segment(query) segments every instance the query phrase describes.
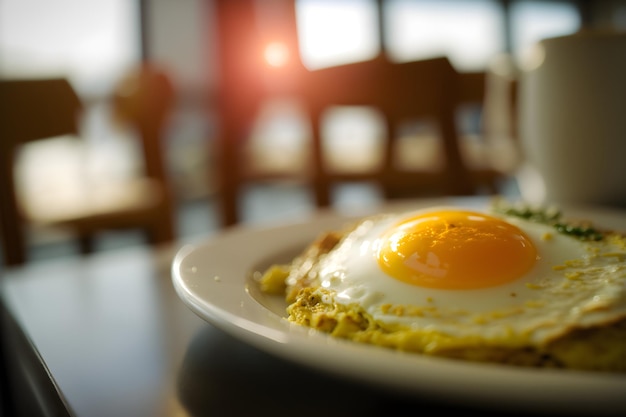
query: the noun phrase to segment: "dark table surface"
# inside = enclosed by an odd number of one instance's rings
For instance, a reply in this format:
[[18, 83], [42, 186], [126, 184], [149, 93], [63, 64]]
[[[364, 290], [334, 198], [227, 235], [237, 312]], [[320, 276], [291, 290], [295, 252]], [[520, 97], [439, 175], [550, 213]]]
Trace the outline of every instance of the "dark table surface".
[[65, 415], [85, 417], [136, 416], [322, 416], [429, 415], [433, 413], [456, 412], [460, 415], [503, 416], [502, 410], [455, 404], [454, 398], [440, 399], [395, 393], [380, 387], [329, 375], [273, 356], [234, 339], [195, 315], [180, 299], [173, 288], [170, 269], [176, 247], [156, 251], [149, 248], [136, 248], [100, 253], [84, 259], [60, 260], [36, 263], [20, 268], [4, 271], [2, 283], [4, 350], [9, 391], [5, 403], [24, 415]]

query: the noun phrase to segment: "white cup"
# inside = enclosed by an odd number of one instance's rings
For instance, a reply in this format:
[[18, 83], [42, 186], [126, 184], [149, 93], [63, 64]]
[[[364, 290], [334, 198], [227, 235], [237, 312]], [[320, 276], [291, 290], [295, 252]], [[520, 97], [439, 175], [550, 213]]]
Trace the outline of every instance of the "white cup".
[[518, 175], [518, 182], [523, 199], [534, 204], [576, 204], [626, 207], [626, 33], [583, 32], [577, 34], [543, 40], [536, 45], [533, 64], [521, 72], [519, 96], [519, 135], [524, 164]]

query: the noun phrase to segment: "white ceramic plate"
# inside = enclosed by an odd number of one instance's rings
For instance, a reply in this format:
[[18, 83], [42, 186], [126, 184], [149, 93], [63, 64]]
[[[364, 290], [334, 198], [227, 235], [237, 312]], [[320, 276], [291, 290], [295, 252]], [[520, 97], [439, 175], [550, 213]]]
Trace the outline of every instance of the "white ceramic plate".
[[[280, 357], [346, 377], [351, 377], [410, 393], [439, 396], [473, 405], [486, 405], [512, 411], [551, 412], [566, 415], [626, 415], [626, 376], [556, 370], [524, 369], [498, 365], [478, 364], [421, 356], [332, 338], [327, 335], [288, 322], [285, 318], [285, 304], [281, 297], [269, 296], [260, 292], [252, 275], [273, 263], [287, 261], [321, 232], [344, 224], [349, 218], [332, 212], [318, 215], [308, 222], [270, 227], [249, 227], [235, 228], [201, 244], [185, 246], [176, 255], [172, 268], [174, 286], [181, 299], [197, 315], [241, 340]], [[626, 229], [626, 212], [591, 209], [569, 209], [567, 213], [593, 219], [603, 226]], [[441, 204], [471, 207], [484, 206], [486, 200], [466, 199], [446, 199], [406, 202], [376, 209], [390, 211]]]

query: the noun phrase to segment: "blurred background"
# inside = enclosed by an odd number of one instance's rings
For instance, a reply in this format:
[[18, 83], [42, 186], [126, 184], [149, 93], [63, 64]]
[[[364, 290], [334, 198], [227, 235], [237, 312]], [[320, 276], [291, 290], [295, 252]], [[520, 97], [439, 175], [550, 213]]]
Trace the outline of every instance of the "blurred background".
[[[264, 69], [247, 68], [252, 74], [283, 66], [295, 56], [308, 72], [373, 59], [383, 51], [392, 62], [408, 62], [446, 56], [458, 72], [485, 72], [508, 79], [516, 77], [532, 59], [532, 46], [542, 38], [571, 34], [587, 27], [626, 30], [626, 0], [384, 0], [295, 0], [295, 21], [289, 16], [292, 0], [228, 1], [232, 5], [221, 8], [218, 0], [186, 0], [178, 2], [163, 0], [0, 0], [0, 78], [4, 80], [67, 77], [85, 107], [80, 119], [81, 147], [61, 137], [51, 143], [25, 143], [14, 160], [21, 198], [35, 199], [47, 191], [84, 187], [86, 177], [93, 183], [110, 177], [117, 181], [135, 175], [144, 163], [135, 132], [116, 120], [112, 102], [121, 80], [143, 63], [166, 70], [177, 94], [161, 140], [165, 168], [172, 190], [176, 239], [185, 241], [204, 238], [220, 231], [225, 224], [222, 197], [221, 166], [236, 163], [224, 159], [218, 140], [221, 125], [220, 96], [228, 67], [223, 65], [226, 49], [244, 48], [231, 39], [226, 42], [221, 19], [232, 19], [238, 12], [245, 16], [237, 29], [257, 41], [251, 55], [259, 54]], [[252, 124], [242, 154], [258, 169], [291, 174], [308, 165], [310, 132], [306, 114], [296, 96], [277, 87], [278, 94], [267, 96]], [[247, 183], [237, 189], [238, 223], [259, 223], [302, 218], [316, 209], [313, 195], [297, 173], [283, 181]], [[328, 159], [365, 168], [379, 157], [381, 121], [367, 108], [343, 107], [327, 118], [327, 134], [343, 135], [345, 140], [328, 142]], [[514, 173], [521, 157], [516, 153], [514, 121], [497, 112], [490, 122], [495, 131], [506, 133], [491, 158], [504, 175], [496, 192], [515, 193]], [[29, 256], [33, 260], [76, 255], [70, 234], [62, 229], [32, 228], [28, 230]], [[349, 211], [363, 205], [379, 204], [384, 198], [372, 184], [345, 184], [333, 190], [332, 206]], [[127, 231], [106, 233], [96, 242], [98, 251], [143, 243], [141, 236]], [[476, 129], [476, 120], [485, 112], [460, 114], [460, 129], [467, 139]], [[401, 154], [408, 164], [432, 160], [434, 154], [422, 151], [412, 154], [410, 143]], [[288, 38], [274, 36], [295, 23], [296, 51]], [[481, 149], [461, 145], [470, 159]], [[281, 76], [279, 83], [289, 84], [290, 78]], [[250, 88], [244, 81], [239, 88]]]

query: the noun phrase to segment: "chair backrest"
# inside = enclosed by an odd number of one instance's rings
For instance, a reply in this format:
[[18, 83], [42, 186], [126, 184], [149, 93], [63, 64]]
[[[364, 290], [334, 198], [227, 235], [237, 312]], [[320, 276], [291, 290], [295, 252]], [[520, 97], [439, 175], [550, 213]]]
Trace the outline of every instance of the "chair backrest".
[[427, 119], [435, 125], [443, 146], [444, 165], [441, 175], [442, 192], [453, 194], [470, 194], [473, 190], [459, 148], [455, 116], [456, 107], [459, 97], [457, 72], [446, 57], [399, 63], [392, 62], [382, 55], [376, 59], [313, 71], [308, 75], [305, 96], [310, 108], [313, 127], [313, 138], [314, 176], [316, 176], [318, 205], [329, 205], [327, 185], [330, 175], [324, 165], [320, 127], [323, 110], [334, 105], [358, 105], [375, 107], [385, 116], [387, 127], [387, 139], [382, 172], [376, 172], [384, 186], [399, 182], [411, 182], [411, 177], [405, 177], [394, 168], [393, 159], [395, 147], [396, 129], [400, 123], [414, 119]]
[[78, 96], [66, 78], [54, 78], [52, 79], [16, 80], [0, 80], [0, 142], [3, 150], [13, 147], [17, 144], [65, 134], [78, 134], [78, 122], [83, 106]]
[[14, 167], [14, 159], [17, 148], [20, 144], [66, 134], [78, 134], [79, 130], [78, 123], [83, 107], [79, 98], [67, 79], [60, 78], [50, 79], [18, 80], [0, 80], [0, 231], [3, 237], [3, 249], [5, 253], [5, 262], [10, 265], [25, 262], [25, 240], [15, 188]]

